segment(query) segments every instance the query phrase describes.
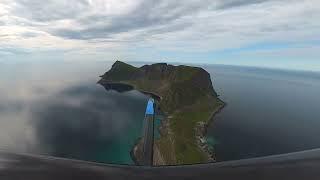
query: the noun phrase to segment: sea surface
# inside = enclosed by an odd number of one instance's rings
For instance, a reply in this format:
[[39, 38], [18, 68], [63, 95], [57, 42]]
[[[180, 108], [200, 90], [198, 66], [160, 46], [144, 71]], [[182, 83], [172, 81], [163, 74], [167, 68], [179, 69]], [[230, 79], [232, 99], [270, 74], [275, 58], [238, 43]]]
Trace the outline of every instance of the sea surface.
[[142, 126], [146, 104], [148, 97], [136, 90], [120, 93], [112, 90], [108, 91], [102, 86], [97, 83], [99, 76], [105, 72], [111, 67], [111, 63], [107, 62], [25, 62], [13, 63], [1, 63], [0, 70], [1, 74], [0, 79], [0, 150], [13, 152], [37, 154], [106, 163], [125, 164], [133, 164], [130, 152], [137, 140], [142, 134]]
[[226, 107], [219, 113], [215, 117], [208, 129], [207, 139], [214, 147], [218, 161], [236, 160], [299, 151], [320, 148], [320, 73], [312, 72], [266, 69], [248, 67], [226, 66], [219, 66], [206, 66], [205, 69], [210, 72], [214, 87], [222, 100], [226, 103]]
[[[129, 153], [139, 137], [143, 135], [142, 131], [145, 108], [148, 99], [146, 95], [134, 90], [121, 93], [112, 90], [108, 91], [102, 86], [97, 83], [100, 75], [110, 69], [112, 62], [49, 61], [51, 62], [0, 62], [0, 150], [54, 156], [105, 163], [126, 164], [134, 164]], [[214, 87], [222, 100], [226, 102], [226, 106], [214, 119], [208, 129], [207, 139], [214, 148], [218, 161], [223, 161], [241, 159], [306, 150], [320, 147], [320, 74], [311, 72], [279, 70], [244, 67], [214, 65], [203, 66], [211, 75]], [[160, 115], [156, 121], [156, 127], [158, 127], [162, 118]], [[155, 130], [155, 138], [159, 138], [159, 132]], [[134, 65], [141, 65], [144, 63], [135, 63]]]

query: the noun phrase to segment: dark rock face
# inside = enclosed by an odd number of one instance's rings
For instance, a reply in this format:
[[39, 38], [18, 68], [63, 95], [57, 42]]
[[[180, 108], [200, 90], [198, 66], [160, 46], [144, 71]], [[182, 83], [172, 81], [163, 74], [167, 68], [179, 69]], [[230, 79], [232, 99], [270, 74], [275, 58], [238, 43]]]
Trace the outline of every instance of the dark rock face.
[[128, 91], [133, 90], [133, 86], [125, 84], [119, 83], [107, 83], [103, 84], [104, 88], [108, 91], [110, 90], [114, 90], [121, 93], [123, 92], [127, 92]]

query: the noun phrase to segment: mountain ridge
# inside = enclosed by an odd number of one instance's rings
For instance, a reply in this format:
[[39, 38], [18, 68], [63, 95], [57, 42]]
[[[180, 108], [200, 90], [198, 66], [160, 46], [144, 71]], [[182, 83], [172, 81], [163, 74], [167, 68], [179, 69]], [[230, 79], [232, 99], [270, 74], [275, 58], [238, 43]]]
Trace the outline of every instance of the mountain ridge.
[[175, 66], [165, 63], [157, 63], [149, 65], [144, 65], [140, 67], [136, 67], [117, 60], [112, 66], [111, 69], [101, 76], [99, 84], [121, 83], [129, 85], [135, 89], [144, 92], [149, 92], [160, 97], [159, 104], [161, 111], [165, 113], [166, 117], [161, 126], [161, 138], [155, 142], [155, 149], [157, 147], [165, 163], [160, 165], [171, 165], [196, 163], [212, 161], [214, 158], [213, 152], [210, 151], [207, 145], [202, 143], [205, 135], [205, 128], [201, 127], [209, 123], [214, 113], [223, 107], [224, 103], [219, 98], [213, 87], [209, 73], [202, 68], [182, 65]]

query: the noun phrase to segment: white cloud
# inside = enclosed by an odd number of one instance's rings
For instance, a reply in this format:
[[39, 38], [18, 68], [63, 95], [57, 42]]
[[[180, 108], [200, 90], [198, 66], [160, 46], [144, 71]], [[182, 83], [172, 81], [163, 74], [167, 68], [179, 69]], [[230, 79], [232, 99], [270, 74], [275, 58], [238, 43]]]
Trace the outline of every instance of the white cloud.
[[38, 0], [2, 0], [0, 4], [0, 47], [23, 49], [29, 52], [50, 51], [73, 51], [68, 54], [73, 54], [75, 49], [80, 54], [88, 56], [95, 54], [95, 57], [106, 55], [106, 57], [130, 56], [130, 49], [148, 47], [156, 50], [178, 52], [211, 52], [266, 42], [275, 44], [284, 42], [299, 43], [309, 41], [319, 40], [320, 24], [320, 2], [316, 0], [217, 0], [213, 1], [207, 0], [200, 1], [196, 0], [177, 1], [161, 0], [139, 0], [135, 1], [129, 0], [52, 0], [48, 1]]

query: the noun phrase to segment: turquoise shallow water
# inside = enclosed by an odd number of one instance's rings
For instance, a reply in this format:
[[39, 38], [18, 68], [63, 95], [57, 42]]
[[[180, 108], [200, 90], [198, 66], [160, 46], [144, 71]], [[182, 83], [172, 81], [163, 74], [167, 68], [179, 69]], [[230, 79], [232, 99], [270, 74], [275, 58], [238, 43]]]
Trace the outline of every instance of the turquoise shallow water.
[[99, 79], [99, 75], [110, 69], [110, 64], [106, 63], [73, 63], [69, 62], [64, 64], [51, 62], [49, 63], [26, 63], [8, 64], [0, 67], [0, 71], [6, 74], [0, 77], [0, 148], [6, 150], [27, 153], [48, 155], [60, 157], [106, 163], [125, 164], [134, 164], [129, 154], [135, 142], [142, 134], [142, 124], [146, 105], [148, 97], [137, 91], [132, 91], [121, 93], [114, 91], [108, 91], [102, 86], [96, 83]]
[[[96, 83], [101, 75], [111, 67], [112, 63], [106, 62], [60, 62], [13, 62], [0, 64], [0, 149], [9, 151], [48, 155], [106, 163], [127, 164], [133, 164], [130, 155], [130, 151], [136, 141], [142, 134], [142, 125], [148, 97], [136, 91], [120, 93], [113, 91], [107, 91], [100, 85]], [[206, 66], [205, 68], [211, 75], [214, 86], [221, 98], [228, 104], [215, 118], [208, 129], [208, 142], [213, 146], [219, 161], [248, 158], [311, 149], [320, 147], [320, 117], [319, 104], [320, 74], [317, 73], [226, 66]], [[155, 120], [155, 138], [159, 137], [158, 128], [161, 122], [161, 117]]]

